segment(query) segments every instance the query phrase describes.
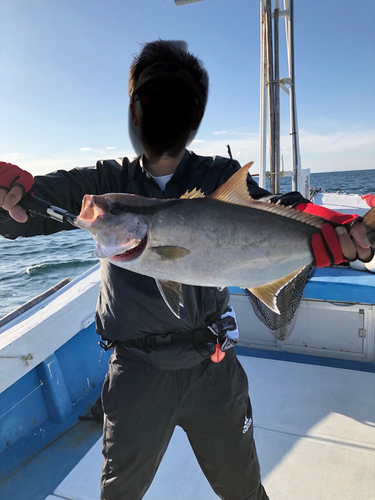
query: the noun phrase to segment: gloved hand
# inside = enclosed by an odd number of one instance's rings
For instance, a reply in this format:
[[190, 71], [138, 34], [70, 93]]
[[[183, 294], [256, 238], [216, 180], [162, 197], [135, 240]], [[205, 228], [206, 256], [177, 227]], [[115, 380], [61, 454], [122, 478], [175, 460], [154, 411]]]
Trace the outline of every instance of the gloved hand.
[[26, 222], [28, 218], [26, 213], [22, 208], [17, 205], [21, 198], [30, 192], [34, 183], [33, 176], [28, 172], [10, 163], [0, 162], [0, 207], [1, 207], [8, 211], [12, 218], [19, 222]]
[[[345, 261], [341, 248], [339, 240], [337, 235], [331, 224], [327, 223], [323, 225], [320, 233], [316, 233], [312, 236], [311, 243], [315, 261], [315, 267], [328, 267], [333, 264], [339, 264]], [[346, 231], [344, 227], [344, 231]]]
[[236, 315], [234, 310], [232, 306], [228, 305], [226, 309], [219, 319], [208, 328], [212, 329], [213, 333], [218, 336], [222, 352], [231, 348], [238, 343], [239, 333]]
[[323, 225], [321, 232], [313, 235], [312, 242], [312, 248], [315, 260], [316, 267], [325, 267], [347, 261], [353, 261], [358, 259], [364, 262], [368, 262], [372, 260], [374, 254], [369, 241], [366, 235], [366, 227], [361, 223], [361, 219], [357, 214], [352, 215], [342, 214], [311, 203], [302, 203], [294, 207], [298, 210], [316, 215], [328, 220], [338, 227], [334, 228], [328, 223]]
[[232, 307], [229, 304], [226, 309], [219, 319], [207, 327], [217, 338], [215, 344], [212, 343], [212, 348], [214, 349], [211, 355], [211, 360], [215, 363], [219, 363], [224, 359], [226, 351], [237, 344], [239, 335], [237, 321], [235, 313]]

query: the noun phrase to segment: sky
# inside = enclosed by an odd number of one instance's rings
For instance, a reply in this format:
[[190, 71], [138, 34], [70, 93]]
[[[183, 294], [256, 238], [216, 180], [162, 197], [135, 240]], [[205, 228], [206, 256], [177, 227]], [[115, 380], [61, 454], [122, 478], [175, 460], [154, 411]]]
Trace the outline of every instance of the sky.
[[[202, 61], [210, 76], [210, 95], [204, 118], [194, 141], [188, 146], [198, 154], [227, 156], [227, 143], [231, 146], [233, 156], [243, 165], [254, 160], [253, 173], [259, 170], [260, 20], [259, 0], [208, 0], [177, 7], [171, 0], [0, 0], [1, 31], [0, 38], [0, 159], [20, 166], [35, 175], [63, 169], [93, 165], [98, 159], [135, 156], [128, 134], [128, 69], [134, 56], [144, 43], [160, 38], [186, 41], [190, 51]], [[316, 172], [375, 168], [375, 1], [363, 0], [358, 4], [348, 0], [295, 0], [295, 80], [302, 166]], [[287, 95], [281, 92], [281, 151], [286, 169], [290, 169], [289, 103]], [[287, 77], [284, 24], [281, 20], [281, 77]]]

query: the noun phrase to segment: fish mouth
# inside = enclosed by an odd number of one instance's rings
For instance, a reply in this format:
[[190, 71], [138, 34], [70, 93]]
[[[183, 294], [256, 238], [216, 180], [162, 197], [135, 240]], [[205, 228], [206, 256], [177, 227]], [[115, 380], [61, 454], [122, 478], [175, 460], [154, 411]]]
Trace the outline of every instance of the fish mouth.
[[76, 225], [84, 229], [90, 230], [90, 228], [96, 220], [102, 218], [105, 214], [104, 210], [94, 199], [94, 195], [85, 195], [82, 202], [82, 206], [81, 211], [76, 220]]
[[116, 254], [116, 255], [110, 257], [110, 260], [113, 260], [119, 262], [127, 262], [132, 261], [138, 258], [143, 252], [146, 247], [147, 243], [147, 235], [145, 235], [140, 241], [138, 245], [120, 254]]

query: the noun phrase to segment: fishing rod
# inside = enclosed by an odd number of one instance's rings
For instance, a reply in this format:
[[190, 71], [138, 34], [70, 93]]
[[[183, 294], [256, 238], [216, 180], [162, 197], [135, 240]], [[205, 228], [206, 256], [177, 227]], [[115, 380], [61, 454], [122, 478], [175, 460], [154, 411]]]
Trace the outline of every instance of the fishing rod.
[[68, 222], [75, 227], [79, 227], [75, 223], [77, 216], [59, 207], [54, 206], [48, 202], [30, 194], [21, 199], [18, 203], [22, 208], [31, 212], [56, 221], [63, 223]]

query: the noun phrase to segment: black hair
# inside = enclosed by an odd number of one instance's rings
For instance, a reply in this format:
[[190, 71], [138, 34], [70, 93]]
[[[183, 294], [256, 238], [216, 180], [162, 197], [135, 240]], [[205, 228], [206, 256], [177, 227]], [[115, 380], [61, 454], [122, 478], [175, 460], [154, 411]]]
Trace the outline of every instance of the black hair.
[[196, 57], [186, 50], [186, 44], [178, 41], [166, 40], [159, 39], [155, 41], [144, 44], [142, 49], [134, 58], [129, 71], [129, 83], [128, 85], [129, 95], [131, 95], [133, 90], [136, 86], [140, 75], [146, 68], [155, 63], [162, 62], [169, 62], [177, 63], [189, 72], [200, 89], [202, 97], [202, 108], [206, 107], [208, 97], [209, 81], [208, 73], [203, 66], [202, 62]]

